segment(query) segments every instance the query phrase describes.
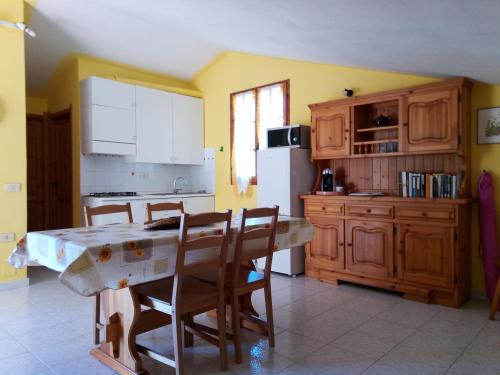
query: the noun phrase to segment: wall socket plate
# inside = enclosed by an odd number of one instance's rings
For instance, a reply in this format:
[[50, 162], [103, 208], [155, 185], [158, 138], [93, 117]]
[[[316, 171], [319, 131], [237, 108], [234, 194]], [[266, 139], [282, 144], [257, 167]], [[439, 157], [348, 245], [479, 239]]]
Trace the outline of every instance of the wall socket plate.
[[15, 233], [0, 233], [0, 242], [11, 242], [15, 241]]
[[21, 190], [21, 184], [19, 183], [6, 183], [5, 182], [4, 187], [5, 192], [20, 192]]

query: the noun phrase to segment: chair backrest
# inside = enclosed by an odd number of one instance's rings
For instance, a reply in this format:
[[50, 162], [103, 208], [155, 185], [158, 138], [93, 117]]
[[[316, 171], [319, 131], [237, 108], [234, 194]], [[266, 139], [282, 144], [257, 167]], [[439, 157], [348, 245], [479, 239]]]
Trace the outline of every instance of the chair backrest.
[[95, 216], [120, 213], [126, 213], [128, 216], [128, 222], [132, 224], [133, 220], [130, 202], [125, 203], [127, 204], [119, 205], [103, 205], [95, 207], [84, 206], [85, 215], [86, 219], [86, 226], [92, 226], [93, 224], [92, 218]]
[[[266, 278], [270, 278], [271, 267], [276, 235], [279, 210], [279, 205], [271, 208], [242, 209], [241, 216], [241, 224], [236, 243], [233, 266], [233, 285], [237, 285], [241, 264], [244, 262], [264, 257], [266, 258], [266, 264], [264, 274]], [[253, 228], [254, 224], [248, 221], [252, 219], [266, 219], [270, 219], [270, 222], [263, 225], [258, 225]], [[247, 250], [246, 245], [249, 245]]]
[[174, 203], [163, 203], [153, 204], [147, 203], [146, 207], [148, 220], [151, 221], [153, 220], [153, 212], [164, 211], [169, 211], [180, 210], [181, 215], [182, 214], [184, 213], [184, 208], [183, 203], [181, 200], [180, 202]]
[[[231, 219], [232, 211], [228, 210], [225, 212], [220, 212], [203, 213], [195, 215], [186, 214], [182, 214], [181, 219], [176, 265], [174, 279], [174, 284], [172, 300], [174, 306], [179, 298], [181, 298], [182, 283], [184, 276], [191, 276], [202, 273], [212, 273], [217, 275], [217, 287], [220, 293], [223, 293], [226, 261], [227, 250], [231, 225]], [[214, 228], [215, 233], [206, 235], [203, 233], [190, 235], [189, 228], [196, 226], [209, 226], [222, 223], [222, 228]], [[184, 264], [187, 257], [189, 258], [189, 264]]]

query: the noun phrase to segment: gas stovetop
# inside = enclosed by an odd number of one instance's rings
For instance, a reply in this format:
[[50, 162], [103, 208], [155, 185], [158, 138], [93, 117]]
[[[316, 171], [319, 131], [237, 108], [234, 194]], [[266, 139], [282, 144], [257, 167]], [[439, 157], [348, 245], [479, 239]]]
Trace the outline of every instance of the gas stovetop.
[[96, 193], [92, 193], [88, 194], [88, 197], [126, 197], [137, 196], [137, 192], [94, 192]]

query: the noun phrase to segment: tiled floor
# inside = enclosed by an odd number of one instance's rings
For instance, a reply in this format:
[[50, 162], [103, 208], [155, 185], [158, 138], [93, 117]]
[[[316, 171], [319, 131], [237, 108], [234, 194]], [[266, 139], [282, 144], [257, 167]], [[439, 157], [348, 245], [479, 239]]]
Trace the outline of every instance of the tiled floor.
[[[244, 364], [234, 365], [232, 345], [228, 346], [230, 354], [230, 370], [224, 374], [367, 374], [500, 374], [500, 320], [493, 322], [487, 320], [487, 303], [472, 300], [459, 310], [432, 305], [426, 305], [407, 301], [398, 296], [351, 285], [333, 286], [302, 277], [290, 278], [275, 276], [273, 280], [273, 292], [276, 329], [276, 348], [270, 351], [265, 338], [248, 332], [244, 334]], [[58, 282], [56, 273], [44, 268], [30, 270], [31, 286], [27, 288], [0, 292], [0, 375], [109, 374], [115, 373], [88, 355], [91, 346], [91, 320], [92, 300], [78, 296]], [[186, 349], [185, 354], [187, 369], [190, 374], [219, 374], [218, 349], [197, 339], [194, 348]], [[165, 328], [141, 337], [141, 341], [154, 344], [166, 353], [171, 351], [170, 328]], [[173, 370], [146, 358], [146, 368], [153, 374], [174, 374]], [[260, 312], [264, 312], [263, 295], [258, 293], [254, 298], [254, 304]]]

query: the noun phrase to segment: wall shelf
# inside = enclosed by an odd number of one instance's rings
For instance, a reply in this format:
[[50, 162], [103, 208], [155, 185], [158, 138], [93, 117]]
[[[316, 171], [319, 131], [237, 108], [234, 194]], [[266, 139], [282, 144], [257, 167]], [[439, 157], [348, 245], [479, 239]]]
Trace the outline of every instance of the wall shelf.
[[355, 130], [358, 132], [373, 132], [389, 130], [398, 129], [399, 127], [399, 125], [389, 125], [391, 126], [386, 126], [367, 128], [362, 128]]

